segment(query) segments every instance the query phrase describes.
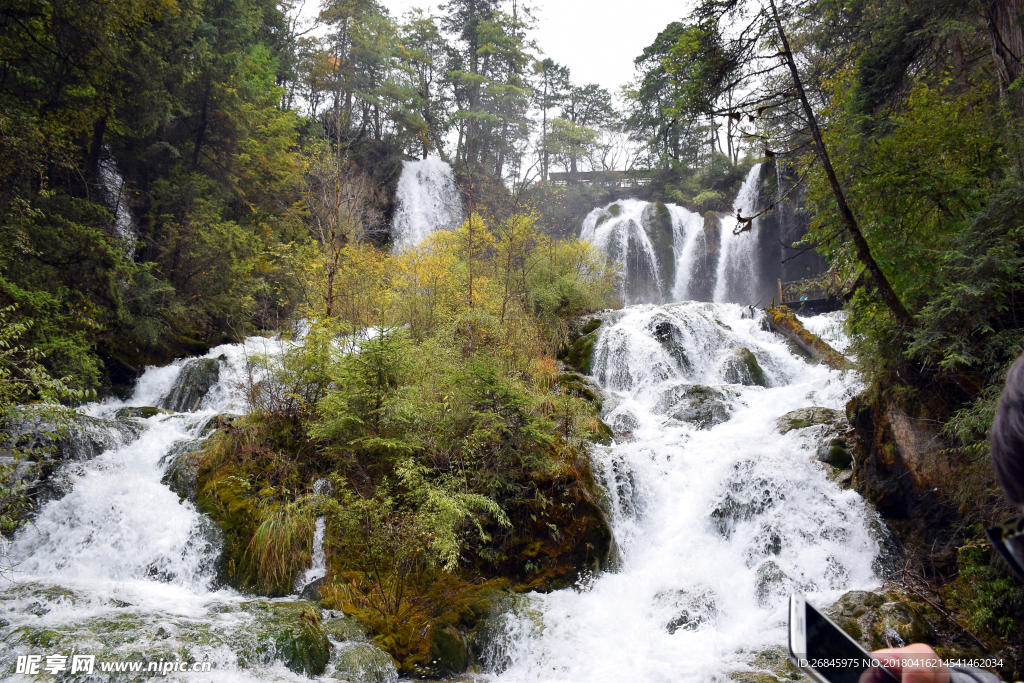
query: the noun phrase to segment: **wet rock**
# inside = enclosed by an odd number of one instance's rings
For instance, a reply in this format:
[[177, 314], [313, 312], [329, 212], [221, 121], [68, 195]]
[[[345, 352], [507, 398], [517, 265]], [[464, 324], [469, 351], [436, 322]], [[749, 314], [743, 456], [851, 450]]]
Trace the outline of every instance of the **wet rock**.
[[368, 642], [344, 642], [336, 645], [332, 650], [328, 674], [332, 678], [350, 683], [397, 683], [398, 673], [393, 660], [388, 654]]
[[199, 465], [197, 456], [202, 444], [202, 440], [183, 440], [174, 444], [161, 459], [160, 464], [166, 467], [160, 482], [167, 486], [183, 500], [195, 501], [198, 482], [198, 469]]
[[655, 595], [655, 603], [668, 607], [676, 614], [666, 624], [665, 628], [671, 635], [680, 630], [696, 630], [702, 625], [712, 621], [717, 613], [715, 595], [707, 589], [663, 591]]
[[840, 411], [821, 407], [809, 407], [795, 410], [787, 413], [778, 419], [777, 426], [780, 433], [785, 434], [795, 429], [801, 429], [818, 425], [826, 425], [845, 424], [845, 417]]
[[666, 390], [655, 407], [655, 412], [668, 415], [670, 418], [693, 425], [699, 429], [708, 429], [729, 419], [731, 415], [731, 400], [738, 396], [736, 392], [727, 388], [701, 385], [679, 384]]
[[741, 347], [734, 350], [726, 360], [722, 372], [722, 377], [725, 382], [732, 384], [739, 384], [747, 386], [767, 386], [763, 372], [754, 354], [747, 348]]
[[829, 465], [840, 470], [847, 470], [852, 466], [853, 459], [847, 439], [843, 436], [835, 436], [821, 439], [816, 450], [816, 456], [819, 461]]
[[752, 475], [754, 463], [748, 461], [734, 465], [735, 471], [710, 516], [713, 525], [723, 537], [729, 538], [738, 523], [750, 520], [762, 514], [784, 498], [773, 483], [766, 478]]
[[814, 435], [816, 442], [814, 446], [816, 460], [839, 470], [847, 470], [853, 465], [853, 457], [847, 437], [849, 426], [843, 414], [839, 411], [820, 407], [810, 407], [791, 411], [777, 420], [778, 431], [783, 434], [796, 430], [816, 428]]
[[802, 591], [806, 588], [785, 573], [774, 560], [767, 560], [757, 569], [755, 581], [755, 590], [758, 603], [761, 607], [769, 607], [776, 606], [793, 593]]
[[838, 625], [869, 651], [889, 647], [900, 647], [906, 644], [917, 642], [932, 644], [937, 642], [936, 624], [941, 617], [929, 606], [896, 589], [883, 592], [851, 591], [842, 596], [839, 601], [825, 611]]
[[322, 577], [305, 585], [299, 594], [299, 598], [303, 600], [316, 601], [321, 600], [320, 587], [326, 583], [326, 577]]
[[308, 601], [291, 601], [259, 600], [243, 604], [242, 609], [256, 616], [256, 624], [252, 627], [268, 634], [273, 640], [274, 659], [280, 661], [293, 672], [311, 676], [318, 676], [324, 673], [330, 655], [330, 642], [320, 616], [320, 608]]
[[244, 419], [242, 415], [230, 413], [222, 413], [209, 418], [200, 430], [200, 436], [205, 437], [215, 430], [229, 427]]
[[170, 414], [171, 411], [162, 408], [147, 406], [137, 407], [133, 406], [119, 409], [115, 412], [115, 416], [120, 419], [136, 418], [141, 419], [147, 419], [156, 415], [163, 414]]
[[729, 675], [729, 679], [738, 683], [777, 683], [781, 681], [803, 681], [807, 680], [802, 673], [797, 670], [790, 660], [786, 648], [781, 647], [758, 652], [749, 664], [751, 671], [735, 672]]
[[632, 412], [622, 409], [614, 412], [607, 417], [606, 422], [615, 436], [624, 437], [628, 438], [639, 425], [638, 419]]
[[467, 644], [457, 629], [452, 626], [446, 626], [442, 628], [433, 627], [430, 637], [430, 669], [441, 675], [460, 673], [465, 670], [469, 660], [469, 652]]
[[686, 340], [682, 332], [673, 320], [655, 318], [651, 330], [652, 336], [663, 346], [676, 363], [678, 369], [685, 375], [692, 371], [692, 364], [686, 352]]
[[214, 385], [218, 382], [221, 362], [216, 359], [204, 359], [191, 359], [182, 368], [175, 382], [167, 396], [161, 402], [161, 407], [177, 412], [193, 412], [198, 408], [202, 400]]

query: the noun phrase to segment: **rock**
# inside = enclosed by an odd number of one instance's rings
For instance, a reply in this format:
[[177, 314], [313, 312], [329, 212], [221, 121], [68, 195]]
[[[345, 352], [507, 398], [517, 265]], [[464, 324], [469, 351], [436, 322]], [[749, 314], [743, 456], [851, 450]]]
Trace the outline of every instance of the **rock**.
[[330, 641], [321, 620], [319, 607], [312, 603], [304, 601], [259, 600], [242, 604], [242, 609], [257, 616], [257, 628], [267, 633], [273, 639], [275, 659], [281, 662], [293, 672], [310, 676], [318, 676], [324, 673], [330, 654]]
[[132, 406], [119, 409], [115, 412], [115, 416], [120, 419], [136, 418], [143, 419], [147, 419], [156, 415], [163, 414], [169, 414], [172, 412], [165, 409], [148, 406], [136, 407]]
[[920, 603], [906, 594], [895, 590], [883, 592], [851, 591], [842, 596], [839, 601], [825, 611], [838, 625], [870, 651], [886, 647], [897, 647], [916, 642], [934, 644], [938, 641], [935, 625], [940, 617], [931, 607], [924, 603]]
[[854, 460], [847, 437], [849, 426], [844, 415], [840, 411], [819, 407], [810, 407], [792, 411], [778, 419], [777, 426], [780, 433], [784, 434], [794, 430], [817, 427], [815, 451], [816, 460], [839, 470], [849, 470]]
[[731, 404], [730, 400], [738, 396], [736, 392], [725, 387], [714, 387], [702, 385], [678, 384], [665, 391], [655, 407], [655, 412], [668, 415], [670, 418], [693, 425], [699, 429], [708, 429], [729, 419], [731, 415]]
[[580, 374], [572, 372], [560, 373], [557, 380], [559, 389], [564, 393], [574, 395], [590, 402], [600, 411], [602, 407], [601, 395], [601, 391], [594, 381]]
[[817, 425], [831, 425], [839, 423], [845, 423], [845, 417], [840, 411], [821, 407], [808, 407], [789, 412], [778, 419], [777, 426], [780, 433], [785, 434], [794, 429], [801, 429]]
[[633, 413], [625, 409], [621, 409], [615, 411], [608, 416], [606, 421], [615, 436], [624, 437], [628, 438], [639, 425], [639, 421]]
[[848, 470], [851, 466], [854, 458], [850, 452], [848, 443], [845, 437], [839, 436], [831, 438], [825, 438], [820, 441], [816, 450], [816, 456], [819, 461], [841, 470]]
[[200, 436], [204, 437], [218, 429], [229, 427], [244, 419], [242, 415], [230, 413], [222, 413], [209, 418], [200, 430]]
[[167, 466], [160, 482], [167, 486], [183, 500], [195, 501], [198, 482], [198, 473], [199, 465], [197, 454], [202, 444], [202, 440], [183, 440], [174, 444], [161, 460], [160, 464]]
[[668, 621], [665, 627], [669, 634], [673, 634], [679, 630], [695, 630], [703, 624], [713, 620], [717, 612], [715, 595], [707, 589], [662, 591], [655, 595], [655, 602], [670, 608], [677, 614]]
[[343, 642], [333, 647], [328, 673], [332, 678], [350, 683], [397, 683], [398, 673], [393, 660], [388, 654], [371, 644], [364, 642]]
[[326, 581], [326, 577], [321, 577], [304, 586], [298, 597], [303, 600], [307, 600], [317, 602], [321, 599], [320, 588]]
[[791, 594], [803, 590], [803, 586], [783, 572], [774, 560], [766, 560], [758, 569], [756, 573], [755, 587], [758, 604], [762, 607], [775, 607]]
[[161, 402], [161, 406], [176, 412], [193, 412], [198, 408], [202, 400], [213, 386], [219, 381], [220, 363], [217, 359], [204, 359], [191, 359], [182, 368], [169, 393]]
[[469, 660], [469, 651], [465, 641], [457, 629], [450, 625], [442, 628], [435, 627], [431, 632], [430, 641], [431, 669], [442, 675], [460, 673], [465, 670]]
[[755, 356], [749, 349], [741, 347], [734, 350], [732, 354], [727, 358], [723, 367], [722, 376], [724, 381], [731, 384], [739, 384], [747, 386], [756, 386], [767, 387], [766, 380]]

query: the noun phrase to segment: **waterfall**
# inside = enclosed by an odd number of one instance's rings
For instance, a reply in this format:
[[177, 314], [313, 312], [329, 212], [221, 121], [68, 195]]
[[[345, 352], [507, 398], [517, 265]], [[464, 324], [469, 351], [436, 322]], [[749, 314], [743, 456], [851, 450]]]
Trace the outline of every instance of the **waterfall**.
[[[498, 682], [618, 683], [625, 680], [655, 682], [728, 680], [732, 673], [748, 671], [756, 653], [785, 646], [788, 593], [804, 591], [815, 604], [829, 604], [848, 590], [878, 587], [875, 564], [880, 544], [871, 531], [877, 519], [857, 494], [831, 482], [814, 457], [813, 438], [796, 430], [781, 435], [775, 421], [788, 411], [813, 405], [839, 409], [860, 387], [857, 380], [793, 357], [780, 338], [762, 330], [738, 305], [689, 302], [664, 306], [643, 305], [605, 314], [591, 360], [592, 374], [606, 392], [604, 418], [618, 434], [611, 446], [593, 446], [592, 464], [605, 489], [617, 553], [617, 570], [590, 577], [572, 589], [523, 596], [496, 624], [484, 655]], [[735, 374], [736, 360], [744, 349], [752, 353], [763, 373], [765, 388]]]
[[[294, 588], [297, 593], [301, 593], [305, 587], [327, 575], [326, 558], [324, 543], [326, 528], [326, 521], [324, 516], [319, 516], [316, 521], [312, 543], [313, 552], [310, 566], [296, 581]], [[314, 483], [313, 490], [315, 494], [328, 494], [331, 490], [330, 482], [325, 479], [317, 479]]]
[[396, 207], [392, 227], [393, 250], [398, 251], [418, 245], [431, 233], [458, 225], [463, 219], [463, 209], [451, 167], [439, 158], [431, 157], [424, 160], [404, 162], [396, 193]]
[[731, 215], [709, 212], [705, 217], [676, 204], [627, 199], [594, 209], [585, 217], [580, 230], [580, 238], [593, 244], [620, 270], [622, 299], [625, 304], [652, 303], [692, 300], [756, 304], [770, 283], [762, 282], [759, 247], [760, 219], [754, 220], [750, 230], [737, 235], [733, 234], [737, 224], [735, 213], [751, 217], [757, 210], [761, 164], [756, 164], [749, 171], [735, 199]]
[[[169, 489], [182, 461], [199, 447], [216, 415], [246, 412], [246, 387], [264, 380], [250, 361], [254, 355], [278, 355], [288, 342], [252, 337], [244, 343], [214, 347], [203, 359], [179, 360], [165, 367], [149, 367], [139, 380], [131, 399], [97, 402], [85, 406], [79, 419], [90, 431], [67, 445], [70, 457], [53, 476], [54, 489], [32, 523], [20, 530], [10, 545], [0, 540], [0, 576], [11, 580], [0, 586], [5, 611], [0, 624], [0, 671], [10, 675], [6, 680], [34, 681], [37, 676], [13, 674], [18, 656], [96, 654], [96, 680], [108, 680], [100, 670], [100, 662], [176, 660], [211, 663], [217, 679], [241, 683], [270, 680], [297, 683], [311, 679], [285, 665], [296, 650], [286, 642], [306, 618], [295, 598], [270, 599], [241, 594], [223, 586], [217, 576], [222, 543], [221, 530], [184, 495]], [[332, 647], [324, 679], [342, 678], [355, 683], [394, 683], [398, 677], [392, 659], [361, 636], [354, 636], [342, 616], [322, 614]], [[325, 519], [316, 523], [313, 563], [303, 578], [310, 580], [326, 575]], [[168, 680], [210, 680], [209, 676], [171, 672]], [[315, 486], [316, 494], [328, 491], [326, 480]]]
[[584, 219], [580, 233], [581, 239], [591, 242], [620, 269], [622, 300], [627, 304], [646, 302], [659, 303], [676, 299], [686, 295], [697, 255], [698, 243], [703, 243], [702, 234], [703, 218], [680, 206], [626, 199], [592, 211]]
[[750, 230], [736, 235], [734, 231], [738, 225], [736, 214], [749, 217], [757, 213], [758, 195], [758, 184], [761, 164], [754, 164], [740, 189], [734, 202], [732, 215], [722, 219], [721, 249], [719, 259], [713, 300], [717, 302], [734, 302], [752, 305], [758, 304], [759, 278], [759, 259], [757, 251], [757, 239], [760, 219], [754, 219]]
[[126, 256], [133, 257], [136, 245], [136, 231], [135, 220], [130, 207], [127, 188], [122, 175], [114, 159], [109, 156], [109, 148], [103, 147], [108, 156], [99, 161], [99, 173], [103, 188], [105, 203], [113, 214], [113, 226], [122, 243]]

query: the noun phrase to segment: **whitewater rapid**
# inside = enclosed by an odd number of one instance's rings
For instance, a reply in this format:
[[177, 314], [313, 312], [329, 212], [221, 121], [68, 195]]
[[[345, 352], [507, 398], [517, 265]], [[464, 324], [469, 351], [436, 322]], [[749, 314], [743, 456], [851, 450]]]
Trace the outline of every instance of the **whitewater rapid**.
[[[593, 446], [592, 463], [605, 487], [617, 554], [617, 569], [590, 578], [575, 588], [523, 597], [514, 610], [500, 619], [486, 656], [498, 682], [609, 683], [625, 681], [664, 682], [727, 680], [730, 673], [749, 670], [755, 653], [785, 645], [788, 593], [802, 590], [815, 604], [828, 605], [848, 590], [876, 588], [880, 583], [875, 569], [880, 546], [872, 531], [875, 516], [858, 494], [835, 485], [815, 458], [810, 428], [780, 434], [775, 421], [789, 411], [810, 406], [840, 409], [861, 387], [852, 373], [845, 376], [793, 356], [780, 338], [764, 330], [737, 305], [688, 302], [663, 306], [642, 305], [606, 314], [592, 358], [592, 374], [607, 393], [604, 419], [619, 433], [612, 446]], [[728, 419], [709, 428], [679, 420], [679, 400], [696, 385], [717, 389], [728, 407]], [[737, 348], [750, 349], [763, 371], [767, 387], [725, 383]]]
[[[266, 605], [288, 601], [259, 599], [219, 585], [217, 569], [222, 543], [218, 526], [168, 487], [163, 479], [177, 454], [197, 448], [217, 415], [246, 413], [248, 388], [263, 377], [255, 357], [279, 355], [291, 342], [254, 337], [242, 344], [219, 345], [200, 359], [182, 359], [167, 366], [147, 368], [129, 400], [110, 400], [88, 404], [82, 411], [83, 424], [109, 446], [95, 456], [65, 463], [49, 483], [58, 492], [17, 535], [10, 550], [14, 573], [0, 585], [0, 671], [9, 672], [5, 680], [36, 682], [50, 677], [14, 673], [16, 656], [97, 653], [101, 661], [166, 661], [210, 662], [212, 672], [171, 672], [165, 680], [234, 682], [275, 681], [294, 683], [311, 680], [286, 668], [275, 654], [273, 618], [269, 619]], [[137, 417], [139, 408], [165, 405], [191, 367], [204, 362], [217, 364], [217, 380], [190, 413], [164, 410], [145, 419]], [[358, 647], [372, 651], [357, 661], [374, 663], [373, 651], [384, 658], [367, 681], [386, 683], [398, 680], [391, 660], [367, 643], [350, 640], [333, 644], [338, 657]], [[316, 578], [326, 573], [322, 543], [323, 519], [319, 519], [315, 560], [306, 575]], [[321, 681], [334, 681], [336, 660], [333, 656]], [[51, 634], [39, 643], [20, 635], [24, 631]], [[97, 668], [95, 681], [106, 678]], [[135, 418], [124, 414], [134, 408]]]

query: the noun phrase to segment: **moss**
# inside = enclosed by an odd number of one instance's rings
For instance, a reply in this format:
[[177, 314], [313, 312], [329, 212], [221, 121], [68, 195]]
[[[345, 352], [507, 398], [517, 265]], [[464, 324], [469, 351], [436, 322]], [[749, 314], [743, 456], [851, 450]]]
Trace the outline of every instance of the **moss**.
[[765, 310], [764, 325], [774, 331], [787, 337], [800, 347], [804, 352], [815, 360], [825, 364], [834, 370], [843, 370], [850, 369], [852, 365], [845, 357], [804, 327], [789, 308], [783, 305], [778, 305]]
[[732, 354], [727, 358], [724, 369], [724, 380], [729, 383], [763, 387], [767, 386], [763, 372], [755, 356], [749, 349], [741, 347], [734, 350]]
[[431, 664], [441, 674], [459, 673], [465, 670], [468, 663], [468, 647], [461, 634], [452, 626], [432, 629], [430, 648]]
[[597, 330], [578, 338], [570, 347], [567, 356], [567, 363], [578, 371], [584, 374], [590, 374], [590, 363], [594, 345], [597, 339]]
[[610, 215], [614, 217], [618, 217], [621, 211], [621, 207], [616, 203], [610, 205], [607, 209], [607, 211]]

